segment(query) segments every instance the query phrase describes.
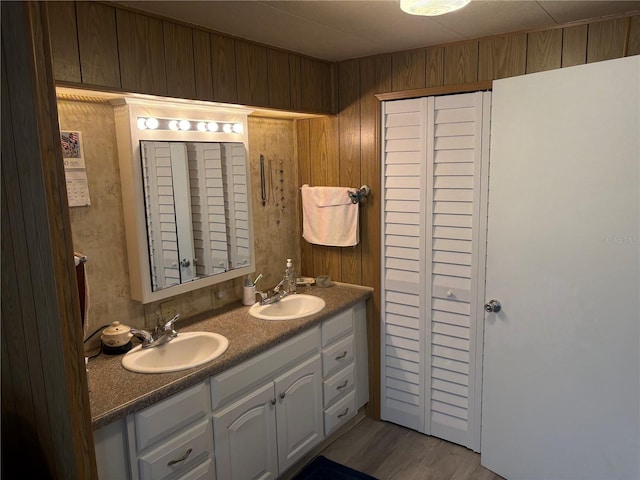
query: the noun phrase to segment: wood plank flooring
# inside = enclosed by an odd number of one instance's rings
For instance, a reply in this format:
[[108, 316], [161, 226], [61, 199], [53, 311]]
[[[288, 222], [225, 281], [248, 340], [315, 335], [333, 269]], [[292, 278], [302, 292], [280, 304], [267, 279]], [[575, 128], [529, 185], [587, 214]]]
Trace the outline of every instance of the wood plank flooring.
[[365, 417], [361, 422], [322, 451], [321, 454], [334, 461], [371, 475], [381, 480], [505, 480], [480, 465], [480, 456], [469, 449], [386, 422], [381, 422]]

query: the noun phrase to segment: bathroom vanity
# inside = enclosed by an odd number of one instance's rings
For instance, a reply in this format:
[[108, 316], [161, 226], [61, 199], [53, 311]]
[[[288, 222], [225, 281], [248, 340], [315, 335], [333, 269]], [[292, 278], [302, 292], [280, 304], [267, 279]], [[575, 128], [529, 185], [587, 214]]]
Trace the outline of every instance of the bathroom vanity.
[[214, 331], [229, 338], [229, 348], [221, 357], [200, 367], [166, 374], [136, 374], [121, 367], [121, 356], [100, 356], [89, 364], [90, 395], [98, 471], [101, 479], [213, 479], [277, 478], [323, 440], [351, 418], [368, 400], [366, 318], [366, 300], [371, 294], [370, 289], [337, 283], [331, 288], [306, 287], [303, 292], [323, 298], [327, 305], [321, 312], [296, 320], [274, 321], [258, 319], [248, 315], [249, 308], [236, 304], [212, 315], [203, 315], [176, 325], [179, 331]]

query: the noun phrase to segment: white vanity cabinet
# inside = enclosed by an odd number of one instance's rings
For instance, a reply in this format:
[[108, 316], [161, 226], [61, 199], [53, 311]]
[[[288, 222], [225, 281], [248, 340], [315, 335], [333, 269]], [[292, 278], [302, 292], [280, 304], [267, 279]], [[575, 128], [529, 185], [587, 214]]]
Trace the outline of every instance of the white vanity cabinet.
[[132, 477], [141, 480], [175, 480], [215, 479], [215, 468], [213, 450], [213, 434], [211, 418], [211, 404], [209, 382], [202, 382], [155, 404], [137, 413], [127, 417], [127, 433], [130, 452]]
[[194, 480], [198, 479], [221, 480], [275, 479], [349, 419], [368, 401], [366, 313], [365, 301], [327, 319], [323, 322], [196, 385], [188, 388], [141, 411], [94, 431], [99, 480]]
[[211, 379], [214, 410], [213, 416], [217, 470], [218, 477], [231, 480], [275, 478], [292, 465], [305, 453], [324, 438], [322, 419], [322, 367], [320, 353], [320, 329], [316, 327]]

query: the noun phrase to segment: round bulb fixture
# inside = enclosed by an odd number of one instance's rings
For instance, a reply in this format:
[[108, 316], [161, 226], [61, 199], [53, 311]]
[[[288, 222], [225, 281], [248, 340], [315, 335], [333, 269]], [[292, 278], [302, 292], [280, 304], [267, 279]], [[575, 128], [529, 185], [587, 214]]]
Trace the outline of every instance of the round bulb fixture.
[[204, 122], [198, 122], [197, 125], [197, 130], [201, 132], [205, 132], [207, 129], [206, 123]]
[[190, 129], [191, 125], [189, 121], [187, 120], [182, 120], [179, 122], [179, 126], [180, 130], [187, 131]]
[[232, 128], [234, 133], [240, 134], [243, 133], [243, 125], [240, 123], [235, 123]]
[[148, 129], [154, 129], [158, 128], [159, 124], [159, 123], [158, 119], [152, 117], [147, 119], [146, 118], [145, 124]]
[[223, 132], [228, 133], [232, 133], [233, 129], [232, 125], [227, 123], [223, 125]]
[[446, 14], [461, 9], [471, 2], [471, 0], [400, 0], [400, 6], [403, 11], [412, 15], [431, 16], [436, 16]]
[[217, 132], [219, 128], [218, 124], [215, 122], [209, 122], [207, 125], [207, 130], [209, 130], [211, 132]]
[[168, 124], [169, 129], [172, 130], [177, 131], [179, 128], [178, 121], [176, 120], [170, 120]]
[[140, 117], [137, 120], [137, 125], [139, 129], [143, 130], [147, 128], [146, 123], [146, 118]]

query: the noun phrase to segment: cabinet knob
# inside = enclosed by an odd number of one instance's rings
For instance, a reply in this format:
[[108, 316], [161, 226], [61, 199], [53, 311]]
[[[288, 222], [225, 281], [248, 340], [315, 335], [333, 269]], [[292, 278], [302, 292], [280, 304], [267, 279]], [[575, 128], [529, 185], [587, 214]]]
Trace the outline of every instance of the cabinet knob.
[[275, 398], [271, 400], [270, 399], [270, 404], [273, 405], [277, 404], [276, 403], [276, 399]]
[[285, 398], [286, 394], [287, 393], [283, 392], [279, 394], [279, 397], [281, 400]]

